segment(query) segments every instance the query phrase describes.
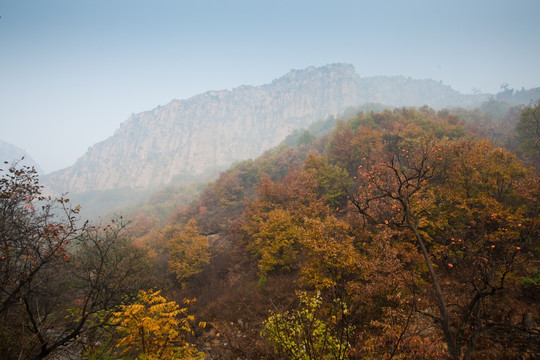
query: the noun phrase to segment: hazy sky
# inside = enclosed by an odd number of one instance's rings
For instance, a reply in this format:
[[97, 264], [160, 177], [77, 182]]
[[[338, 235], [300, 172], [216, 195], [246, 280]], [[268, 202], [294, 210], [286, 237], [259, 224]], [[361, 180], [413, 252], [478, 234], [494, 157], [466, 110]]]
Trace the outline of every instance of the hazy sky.
[[435, 0], [370, 1], [218, 0], [165, 1], [161, 0], [0, 0], [0, 139], [27, 150], [46, 172], [69, 166], [92, 145], [109, 137], [130, 114], [148, 110], [176, 99], [184, 99], [208, 90], [231, 89], [243, 84], [256, 85], [267, 83], [291, 70], [340, 62], [353, 64], [361, 77], [380, 75], [400, 75], [438, 80], [464, 93], [471, 93], [473, 88], [486, 92], [496, 93], [503, 82], [517, 89], [540, 86], [540, 0], [479, 1]]

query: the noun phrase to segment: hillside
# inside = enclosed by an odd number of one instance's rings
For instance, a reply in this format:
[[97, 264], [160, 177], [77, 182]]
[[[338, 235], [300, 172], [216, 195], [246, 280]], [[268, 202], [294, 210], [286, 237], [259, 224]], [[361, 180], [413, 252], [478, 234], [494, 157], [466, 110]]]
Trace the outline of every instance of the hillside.
[[[365, 111], [315, 124], [309, 130], [293, 132], [286, 141], [257, 158], [236, 163], [207, 186], [171, 186], [154, 194], [143, 208], [134, 209], [130, 221], [119, 216], [99, 226], [75, 223], [79, 207], [64, 199], [41, 200], [38, 176], [31, 168], [16, 168], [1, 179], [2, 269], [0, 312], [4, 320], [0, 332], [0, 352], [10, 358], [121, 358], [263, 359], [272, 360], [297, 358], [353, 360], [358, 359], [536, 359], [540, 354], [540, 314], [537, 304], [540, 297], [540, 221], [540, 178], [532, 165], [540, 169], [539, 150], [536, 146], [539, 104], [508, 115], [508, 121], [468, 123], [482, 115], [476, 109], [456, 115], [445, 109], [436, 111], [428, 107]], [[523, 140], [513, 154], [511, 137]], [[493, 139], [505, 147], [495, 146], [488, 138]]]
[[0, 168], [7, 169], [9, 166], [5, 166], [4, 162], [8, 162], [9, 165], [16, 161], [20, 161], [24, 156], [24, 160], [20, 163], [28, 166], [34, 166], [39, 173], [43, 173], [39, 166], [26, 151], [22, 149], [7, 142], [0, 140], [0, 158], [2, 162], [0, 164]]
[[336, 64], [317, 68], [312, 67], [302, 70], [294, 70], [269, 84], [258, 86], [242, 86], [232, 90], [212, 91], [184, 100], [173, 100], [169, 104], [141, 113], [131, 115], [110, 138], [93, 146], [72, 166], [48, 175], [44, 180], [47, 186], [59, 193], [68, 191], [73, 194], [91, 191], [102, 191], [121, 188], [142, 189], [199, 178], [213, 174], [237, 161], [258, 156], [264, 151], [276, 145], [295, 129], [306, 127], [313, 121], [341, 113], [348, 108], [371, 102], [394, 106], [420, 106], [426, 104], [435, 108], [454, 106], [468, 107], [480, 104], [487, 96], [462, 95], [449, 87], [431, 80], [418, 80], [396, 77], [360, 78], [351, 65]]
[[159, 224], [151, 213], [138, 215], [132, 229], [136, 245], [155, 253], [156, 266], [172, 281], [172, 293], [181, 288], [181, 295], [199, 299], [193, 309], [198, 319], [211, 320], [212, 331], [199, 335], [197, 344], [215, 359], [290, 359], [291, 347], [302, 347], [303, 335], [293, 335], [326, 324], [324, 339], [348, 350], [337, 356], [331, 343], [308, 349], [312, 357], [337, 359], [426, 358], [535, 358], [540, 352], [538, 327], [533, 328], [540, 318], [537, 307], [539, 251], [538, 242], [538, 175], [505, 149], [495, 146], [477, 132], [467, 129], [462, 120], [446, 111], [405, 108], [393, 111], [361, 112], [339, 122], [328, 135], [308, 138], [301, 133], [258, 158], [241, 162], [224, 172], [190, 206], [179, 206], [166, 225]]

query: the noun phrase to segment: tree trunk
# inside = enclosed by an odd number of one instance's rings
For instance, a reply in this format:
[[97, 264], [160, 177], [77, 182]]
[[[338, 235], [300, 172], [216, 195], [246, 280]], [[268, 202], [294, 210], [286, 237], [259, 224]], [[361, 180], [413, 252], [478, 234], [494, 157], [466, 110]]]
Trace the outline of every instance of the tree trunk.
[[448, 311], [437, 276], [434, 269], [428, 252], [422, 237], [418, 231], [416, 223], [414, 225], [411, 221], [410, 214], [406, 208], [406, 218], [408, 227], [412, 230], [420, 247], [431, 278], [434, 292], [436, 296], [439, 309], [441, 326], [448, 349], [449, 354], [452, 360], [459, 360], [461, 351], [460, 351], [452, 334], [450, 329], [448, 315]]

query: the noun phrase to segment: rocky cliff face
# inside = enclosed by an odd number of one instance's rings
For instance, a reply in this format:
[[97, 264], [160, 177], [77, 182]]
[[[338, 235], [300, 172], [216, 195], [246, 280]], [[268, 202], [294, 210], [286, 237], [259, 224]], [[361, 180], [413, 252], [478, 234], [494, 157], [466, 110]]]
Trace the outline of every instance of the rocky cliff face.
[[304, 70], [294, 70], [269, 84], [258, 86], [242, 86], [232, 90], [212, 91], [184, 100], [173, 100], [168, 104], [143, 113], [131, 115], [109, 139], [95, 145], [71, 167], [53, 173], [46, 177], [45, 182], [54, 191], [77, 193], [95, 190], [105, 190], [125, 187], [132, 188], [147, 188], [202, 175], [212, 170], [226, 167], [235, 161], [255, 157], [282, 141], [292, 130], [307, 126], [313, 121], [343, 112], [347, 108], [369, 102], [400, 106], [406, 105], [417, 106], [426, 104], [437, 108], [452, 105], [466, 106], [478, 103], [479, 99], [462, 95], [445, 86], [430, 80], [414, 80], [401, 77], [360, 78], [352, 65], [335, 64], [319, 68], [310, 67]]

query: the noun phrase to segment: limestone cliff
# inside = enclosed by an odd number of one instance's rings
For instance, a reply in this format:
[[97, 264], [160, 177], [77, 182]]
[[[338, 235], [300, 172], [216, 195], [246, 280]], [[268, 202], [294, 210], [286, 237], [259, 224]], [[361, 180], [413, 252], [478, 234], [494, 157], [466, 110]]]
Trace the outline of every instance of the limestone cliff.
[[212, 170], [226, 167], [235, 161], [255, 157], [281, 142], [292, 130], [307, 126], [313, 121], [343, 112], [347, 108], [369, 102], [400, 106], [406, 105], [417, 106], [426, 104], [437, 108], [451, 105], [467, 106], [479, 103], [480, 98], [462, 95], [448, 87], [431, 80], [415, 80], [397, 77], [360, 78], [352, 65], [335, 64], [317, 68], [312, 67], [302, 70], [294, 70], [269, 84], [258, 86], [241, 86], [232, 90], [210, 91], [185, 100], [174, 100], [167, 104], [146, 112], [131, 115], [109, 139], [95, 145], [71, 167], [51, 174], [44, 179], [47, 185], [58, 192], [78, 193], [95, 190], [105, 190], [125, 187], [141, 189], [203, 175]]

